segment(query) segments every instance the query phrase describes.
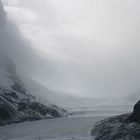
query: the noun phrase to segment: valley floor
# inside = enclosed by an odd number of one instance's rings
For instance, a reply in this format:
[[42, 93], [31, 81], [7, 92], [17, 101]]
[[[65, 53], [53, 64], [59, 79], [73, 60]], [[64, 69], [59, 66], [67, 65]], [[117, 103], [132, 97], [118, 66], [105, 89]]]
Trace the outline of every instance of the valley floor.
[[63, 118], [51, 120], [43, 120], [39, 121], [27, 122], [17, 124], [13, 124], [8, 126], [0, 127], [0, 140], [90, 140], [90, 133], [92, 128], [95, 123], [96, 122], [106, 117], [75, 117], [73, 118]]

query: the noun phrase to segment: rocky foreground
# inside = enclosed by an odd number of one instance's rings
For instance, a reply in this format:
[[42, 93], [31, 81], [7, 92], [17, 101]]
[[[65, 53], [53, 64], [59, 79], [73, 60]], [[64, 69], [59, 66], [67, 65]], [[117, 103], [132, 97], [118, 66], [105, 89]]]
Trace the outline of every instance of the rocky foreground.
[[93, 139], [98, 140], [140, 140], [140, 107], [140, 102], [137, 102], [135, 106], [134, 105], [134, 109], [133, 113], [127, 114], [122, 115], [105, 119], [96, 123], [95, 127], [93, 128], [91, 132], [91, 136], [92, 136], [96, 137]]

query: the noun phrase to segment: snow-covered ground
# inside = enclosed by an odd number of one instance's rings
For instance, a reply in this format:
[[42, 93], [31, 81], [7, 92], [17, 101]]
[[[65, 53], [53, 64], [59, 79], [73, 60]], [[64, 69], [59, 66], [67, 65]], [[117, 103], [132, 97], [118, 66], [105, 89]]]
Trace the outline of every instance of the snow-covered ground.
[[90, 140], [90, 133], [92, 128], [95, 123], [96, 122], [104, 118], [105, 117], [76, 117], [72, 118], [63, 118], [51, 120], [43, 120], [39, 121], [27, 122], [17, 124], [13, 124], [8, 126], [0, 127], [0, 140]]

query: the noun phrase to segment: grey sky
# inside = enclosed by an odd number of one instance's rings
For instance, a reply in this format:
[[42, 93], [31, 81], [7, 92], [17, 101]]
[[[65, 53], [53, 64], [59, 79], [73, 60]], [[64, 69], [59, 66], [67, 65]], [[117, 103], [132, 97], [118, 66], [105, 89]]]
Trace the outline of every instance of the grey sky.
[[[40, 82], [49, 88], [71, 94], [82, 96], [96, 97], [111, 96], [113, 97], [121, 95], [120, 96], [138, 91], [140, 86], [140, 38], [139, 40], [140, 32], [140, 0], [64, 0], [3, 0], [9, 18], [17, 24], [21, 32], [30, 43], [30, 47], [22, 47], [22, 52], [30, 56], [30, 61], [25, 61], [21, 56], [23, 72]], [[17, 64], [21, 69], [21, 65], [17, 61]]]

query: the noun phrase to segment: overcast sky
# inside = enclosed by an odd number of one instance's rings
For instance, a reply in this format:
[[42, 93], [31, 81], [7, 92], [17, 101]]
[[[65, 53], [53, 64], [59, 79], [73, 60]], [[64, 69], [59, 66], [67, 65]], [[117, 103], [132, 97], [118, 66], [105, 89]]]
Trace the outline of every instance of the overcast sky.
[[[33, 56], [28, 62], [23, 60], [24, 72], [29, 76], [51, 89], [68, 94], [87, 97], [114, 97], [129, 94], [140, 90], [140, 85], [140, 9], [140, 0], [3, 0], [8, 17], [14, 22], [16, 23], [24, 37], [27, 39], [31, 47], [24, 49], [24, 45], [21, 49], [25, 54]], [[35, 56], [33, 52], [33, 51], [35, 51]]]

